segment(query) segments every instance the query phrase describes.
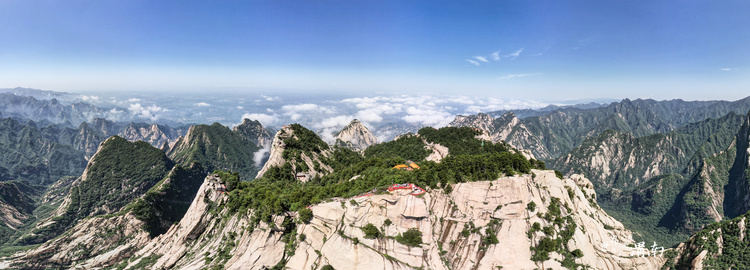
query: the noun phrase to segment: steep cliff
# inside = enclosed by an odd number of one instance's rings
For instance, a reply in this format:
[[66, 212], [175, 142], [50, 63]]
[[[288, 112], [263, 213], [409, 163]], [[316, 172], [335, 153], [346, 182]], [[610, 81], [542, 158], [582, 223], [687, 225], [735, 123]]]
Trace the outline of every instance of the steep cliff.
[[258, 146], [262, 148], [266, 148], [270, 147], [272, 142], [273, 138], [271, 131], [262, 126], [262, 124], [258, 120], [243, 119], [243, 122], [239, 125], [235, 126], [233, 129], [234, 132], [240, 134], [244, 138]]
[[[665, 262], [661, 256], [631, 257], [631, 233], [592, 202], [595, 193], [589, 181], [577, 175], [567, 179], [558, 179], [552, 171], [533, 170], [534, 175], [519, 175], [487, 181], [456, 184], [449, 195], [440, 190], [432, 190], [421, 196], [410, 195], [408, 190], [351, 199], [340, 199], [311, 206], [312, 218], [308, 221], [292, 222], [292, 218], [300, 218], [292, 213], [274, 217], [267, 222], [256, 223], [252, 213], [229, 214], [225, 206], [228, 197], [221, 191], [221, 179], [207, 177], [184, 217], [164, 234], [149, 240], [146, 233], [138, 230], [139, 223], [130, 215], [111, 217], [106, 220], [96, 218], [80, 223], [73, 235], [55, 240], [65, 252], [54, 252], [48, 244], [24, 255], [48, 253], [71, 267], [83, 268], [115, 266], [121, 269], [204, 269], [215, 267], [226, 269], [264, 269], [283, 265], [291, 269], [315, 269], [328, 264], [337, 269], [410, 269], [422, 267], [432, 269], [493, 269], [576, 268], [583, 265], [598, 269], [655, 269]], [[118, 245], [102, 243], [102, 230], [111, 230], [114, 239], [121, 239]], [[77, 262], [81, 249], [98, 255]], [[376, 236], [364, 232], [369, 223], [374, 225]], [[6, 266], [22, 262], [17, 257], [1, 264]], [[99, 221], [103, 226], [91, 227]]]
[[[35, 203], [31, 196], [39, 191], [29, 190], [35, 187], [31, 187], [26, 183], [12, 181], [10, 182], [0, 182], [0, 224], [4, 225], [10, 228], [15, 229], [21, 225], [33, 212]], [[23, 190], [25, 185], [27, 190]]]
[[299, 172], [300, 180], [305, 181], [311, 178], [318, 177], [333, 172], [333, 168], [329, 165], [327, 161], [331, 154], [330, 146], [314, 133], [298, 124], [294, 124], [283, 126], [275, 135], [271, 146], [270, 155], [267, 161], [257, 175], [256, 178], [261, 178], [270, 170], [274, 168], [292, 172], [295, 178]]
[[[188, 210], [204, 180], [204, 171], [197, 163], [186, 169], [178, 165], [174, 166], [167, 176], [156, 184], [147, 192], [116, 212], [108, 215], [101, 215], [79, 220], [69, 230], [57, 237], [27, 251], [15, 254], [7, 259], [5, 267], [13, 266], [25, 269], [72, 268], [85, 268], [109, 266], [128, 258], [136, 251], [157, 235], [162, 234], [174, 224], [180, 221]], [[54, 201], [54, 195], [45, 195]]]
[[271, 148], [273, 140], [273, 134], [271, 130], [269, 130], [262, 126], [260, 122], [256, 120], [244, 119], [243, 120], [242, 124], [234, 127], [233, 131], [241, 136], [246, 140], [256, 145], [259, 149], [253, 156], [253, 160], [256, 168], [262, 168], [270, 157]]
[[726, 189], [727, 193], [724, 205], [727, 215], [731, 217], [741, 215], [750, 210], [750, 112], [749, 112], [736, 136], [736, 155], [729, 171], [729, 180]]
[[668, 252], [666, 257], [667, 259], [662, 269], [746, 269], [750, 268], [750, 253], [747, 248], [750, 244], [750, 214], [744, 214], [733, 219], [711, 224], [695, 234], [688, 240], [681, 244], [673, 251]]
[[724, 218], [724, 190], [731, 177], [729, 172], [737, 152], [735, 148], [738, 130], [747, 116], [730, 113], [722, 117], [689, 124], [666, 134], [656, 134], [640, 137], [627, 133], [609, 130], [587, 139], [572, 151], [547, 164], [565, 174], [580, 173], [590, 177], [600, 195], [598, 203], [611, 214], [622, 219], [627, 226], [648, 238], [670, 245], [678, 243], [703, 226]]

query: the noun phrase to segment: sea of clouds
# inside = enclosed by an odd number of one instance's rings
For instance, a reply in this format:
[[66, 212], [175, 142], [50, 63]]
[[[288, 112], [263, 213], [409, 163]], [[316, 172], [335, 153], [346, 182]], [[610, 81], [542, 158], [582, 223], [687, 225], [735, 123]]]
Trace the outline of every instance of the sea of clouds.
[[382, 141], [391, 139], [398, 134], [409, 131], [413, 132], [424, 126], [441, 127], [448, 125], [457, 115], [467, 115], [502, 110], [542, 108], [550, 104], [532, 100], [520, 100], [489, 97], [450, 95], [391, 95], [385, 94], [354, 97], [339, 97], [308, 95], [269, 95], [249, 94], [215, 95], [195, 93], [194, 94], [130, 95], [109, 96], [83, 95], [78, 100], [100, 106], [113, 107], [112, 111], [128, 116], [118, 118], [122, 120], [177, 123], [190, 124], [209, 124], [217, 122], [231, 127], [240, 123], [246, 118], [260, 121], [264, 126], [277, 129], [285, 124], [298, 123], [317, 132], [327, 141], [332, 142], [336, 133], [354, 119], [358, 119]]

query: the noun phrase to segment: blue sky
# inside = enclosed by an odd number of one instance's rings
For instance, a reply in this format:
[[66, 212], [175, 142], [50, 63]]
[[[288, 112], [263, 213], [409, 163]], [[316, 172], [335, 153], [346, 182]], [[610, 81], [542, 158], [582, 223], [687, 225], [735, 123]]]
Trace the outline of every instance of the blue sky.
[[554, 101], [601, 98], [712, 99], [737, 99], [750, 95], [750, 1], [323, 1], [317, 0], [295, 1], [28, 1], [0, 0], [0, 87], [28, 87], [64, 91], [192, 91], [236, 91], [252, 93], [319, 92], [366, 95], [377, 93], [440, 93]]

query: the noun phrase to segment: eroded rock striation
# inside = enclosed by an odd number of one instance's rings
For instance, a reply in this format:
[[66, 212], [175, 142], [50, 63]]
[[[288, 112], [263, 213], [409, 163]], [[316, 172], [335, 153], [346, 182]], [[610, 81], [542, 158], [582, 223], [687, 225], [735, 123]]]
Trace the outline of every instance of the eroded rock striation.
[[[227, 269], [267, 269], [279, 264], [291, 269], [309, 269], [329, 265], [337, 269], [410, 269], [422, 267], [426, 269], [496, 269], [499, 265], [506, 269], [563, 268], [562, 261], [571, 260], [576, 265], [586, 265], [595, 269], [656, 269], [664, 263], [663, 256], [634, 257], [626, 245], [633, 242], [631, 233], [597, 206], [593, 199], [596, 195], [589, 181], [577, 174], [566, 180], [557, 178], [552, 171], [534, 170], [532, 175], [519, 175], [488, 181], [454, 184], [451, 193], [432, 189], [420, 197], [411, 195], [406, 190], [353, 199], [338, 199], [312, 206], [313, 219], [308, 223], [297, 223], [290, 232], [286, 228], [294, 213], [275, 217], [269, 222], [253, 223], [252, 212], [231, 214], [221, 207], [228, 200], [219, 179], [207, 177], [184, 217], [164, 234], [146, 241], [146, 233], [138, 229], [139, 222], [128, 214], [105, 218], [99, 217], [82, 221], [69, 234], [93, 243], [100, 237], [102, 228], [120, 228], [119, 233], [125, 236], [118, 246], [106, 246], [94, 249], [96, 256], [76, 262], [75, 241], [62, 238], [23, 254], [27, 259], [53, 250], [67, 250], [47, 257], [49, 261], [70, 263], [71, 267], [85, 269], [102, 266], [117, 266], [126, 269], [149, 267], [153, 269], [204, 269], [217, 266]], [[568, 239], [553, 251], [541, 255], [539, 246], [551, 239]], [[421, 233], [421, 244], [405, 242], [401, 238], [412, 229]], [[378, 228], [379, 238], [367, 239], [362, 228], [371, 223]], [[9, 265], [23, 261], [18, 257], [3, 264]], [[93, 223], [103, 224], [98, 228], [91, 227]], [[574, 251], [582, 257], [570, 257]]]

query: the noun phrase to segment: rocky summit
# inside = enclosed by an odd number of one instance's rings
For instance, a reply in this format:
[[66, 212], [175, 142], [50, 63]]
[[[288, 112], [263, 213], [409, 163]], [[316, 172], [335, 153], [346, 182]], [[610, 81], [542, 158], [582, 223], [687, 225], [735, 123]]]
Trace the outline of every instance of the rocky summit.
[[371, 145], [377, 143], [377, 138], [371, 133], [369, 129], [362, 124], [359, 120], [355, 119], [342, 129], [342, 130], [336, 134], [336, 140], [335, 145], [345, 147], [356, 151], [360, 151], [365, 149]]

